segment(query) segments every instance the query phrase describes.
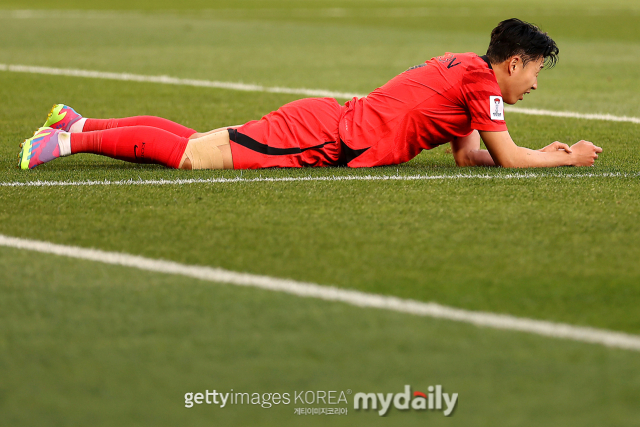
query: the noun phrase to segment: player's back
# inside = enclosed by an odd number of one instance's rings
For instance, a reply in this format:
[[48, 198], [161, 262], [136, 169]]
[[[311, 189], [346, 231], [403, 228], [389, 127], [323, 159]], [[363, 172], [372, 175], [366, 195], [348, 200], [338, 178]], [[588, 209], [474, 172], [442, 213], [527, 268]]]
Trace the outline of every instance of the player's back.
[[[350, 147], [356, 150], [370, 147], [365, 153], [353, 160], [350, 166], [371, 166], [403, 163], [414, 157], [422, 151], [467, 135], [475, 128], [487, 125], [487, 120], [491, 121], [489, 110], [490, 96], [501, 96], [494, 73], [487, 61], [473, 53], [454, 54], [448, 53], [403, 72], [367, 96], [349, 101], [340, 123], [340, 137]], [[503, 121], [488, 124], [489, 130], [506, 128]]]

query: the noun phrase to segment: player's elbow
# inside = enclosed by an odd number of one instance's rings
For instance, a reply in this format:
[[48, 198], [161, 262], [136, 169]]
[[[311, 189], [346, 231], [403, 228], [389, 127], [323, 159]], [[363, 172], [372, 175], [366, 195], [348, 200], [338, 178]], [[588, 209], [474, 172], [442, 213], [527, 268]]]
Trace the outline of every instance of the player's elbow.
[[469, 152], [459, 151], [461, 152], [454, 153], [454, 159], [458, 167], [466, 167], [475, 166], [475, 164], [472, 159]]

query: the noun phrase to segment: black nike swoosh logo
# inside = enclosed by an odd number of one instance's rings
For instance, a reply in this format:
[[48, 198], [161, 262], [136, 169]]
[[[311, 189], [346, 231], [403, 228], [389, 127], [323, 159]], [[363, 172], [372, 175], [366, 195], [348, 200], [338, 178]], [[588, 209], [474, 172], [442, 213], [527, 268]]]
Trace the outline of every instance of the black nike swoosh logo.
[[137, 160], [138, 159], [137, 152], [137, 150], [138, 146], [136, 145], [134, 145], [134, 156]]
[[450, 62], [447, 67], [449, 69], [456, 66], [461, 64], [461, 62], [455, 63], [454, 65], [454, 61], [458, 58], [454, 57]]

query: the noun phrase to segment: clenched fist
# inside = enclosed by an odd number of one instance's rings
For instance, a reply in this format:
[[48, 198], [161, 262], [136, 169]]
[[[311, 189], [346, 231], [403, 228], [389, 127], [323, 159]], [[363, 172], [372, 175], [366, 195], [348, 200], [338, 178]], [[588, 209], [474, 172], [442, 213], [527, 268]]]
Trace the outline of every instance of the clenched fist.
[[593, 144], [592, 142], [582, 140], [571, 146], [569, 152], [572, 157], [574, 166], [593, 166], [594, 162], [598, 157], [598, 153], [602, 153], [603, 149]]

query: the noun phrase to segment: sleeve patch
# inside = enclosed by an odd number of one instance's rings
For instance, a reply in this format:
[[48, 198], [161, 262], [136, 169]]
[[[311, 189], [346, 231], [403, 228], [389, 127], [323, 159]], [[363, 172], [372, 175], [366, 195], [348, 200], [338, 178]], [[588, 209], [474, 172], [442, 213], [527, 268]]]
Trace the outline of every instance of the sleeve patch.
[[504, 121], [504, 105], [502, 97], [498, 96], [490, 96], [489, 109], [489, 113], [492, 120], [499, 120]]

